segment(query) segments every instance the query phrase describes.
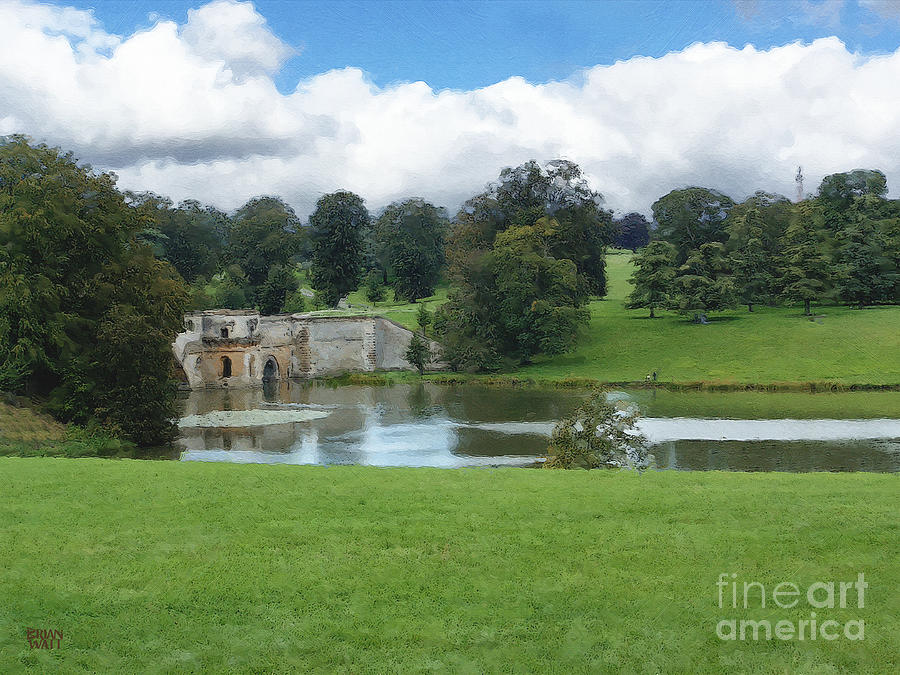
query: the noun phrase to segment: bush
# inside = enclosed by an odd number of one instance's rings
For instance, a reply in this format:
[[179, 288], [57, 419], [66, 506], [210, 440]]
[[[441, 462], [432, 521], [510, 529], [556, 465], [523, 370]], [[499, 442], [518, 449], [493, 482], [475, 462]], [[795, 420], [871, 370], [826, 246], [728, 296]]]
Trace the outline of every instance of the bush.
[[646, 440], [635, 428], [636, 413], [618, 409], [607, 401], [605, 392], [598, 392], [569, 416], [558, 423], [553, 433], [548, 448], [544, 468], [583, 469], [621, 467], [645, 469], [651, 461]]

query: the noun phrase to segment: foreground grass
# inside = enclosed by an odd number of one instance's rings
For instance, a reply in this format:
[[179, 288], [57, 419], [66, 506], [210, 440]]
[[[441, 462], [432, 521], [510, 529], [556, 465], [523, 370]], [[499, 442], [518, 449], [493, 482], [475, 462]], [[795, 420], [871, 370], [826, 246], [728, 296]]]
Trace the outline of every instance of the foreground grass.
[[[436, 470], [193, 464], [156, 462], [6, 458], [0, 466], [0, 672], [144, 672], [309, 670], [323, 672], [823, 672], [897, 672], [900, 596], [897, 475], [552, 472], [535, 470]], [[869, 585], [864, 609], [818, 610], [819, 619], [865, 619], [865, 640], [721, 642], [714, 633], [719, 618], [808, 620], [810, 609], [744, 611], [718, 608], [715, 582], [722, 571], [763, 583], [853, 580], [862, 571]], [[26, 626], [64, 631], [60, 650], [30, 650], [24, 641]]]

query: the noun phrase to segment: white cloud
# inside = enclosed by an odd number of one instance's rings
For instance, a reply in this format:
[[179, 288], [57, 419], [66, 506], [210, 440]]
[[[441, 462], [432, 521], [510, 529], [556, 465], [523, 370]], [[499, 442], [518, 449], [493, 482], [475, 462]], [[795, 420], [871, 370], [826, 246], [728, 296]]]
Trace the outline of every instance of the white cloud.
[[377, 88], [355, 67], [327, 72], [302, 82], [287, 96], [278, 92], [271, 78], [290, 50], [272, 34], [250, 4], [222, 0], [191, 12], [184, 27], [164, 20], [145, 31], [123, 38], [105, 33], [88, 11], [0, 1], [0, 134], [20, 132], [67, 149], [100, 168], [117, 171], [123, 188], [153, 190], [179, 199], [194, 197], [230, 210], [256, 194], [281, 194], [302, 214], [309, 213], [319, 195], [342, 187], [359, 192], [374, 210], [401, 196], [421, 196], [453, 209], [496, 177], [501, 167], [562, 156], [578, 162], [614, 209], [647, 211], [652, 201], [674, 188], [694, 184], [718, 188], [740, 199], [757, 188], [792, 194], [796, 166], [803, 165], [809, 187], [827, 173], [861, 167], [879, 168], [900, 182], [900, 58], [900, 52], [862, 59], [834, 37], [761, 51], [749, 46], [737, 49], [722, 43], [697, 44], [659, 58], [638, 58], [585, 70], [568, 81], [533, 84], [517, 77], [472, 91], [434, 91], [421, 81]]

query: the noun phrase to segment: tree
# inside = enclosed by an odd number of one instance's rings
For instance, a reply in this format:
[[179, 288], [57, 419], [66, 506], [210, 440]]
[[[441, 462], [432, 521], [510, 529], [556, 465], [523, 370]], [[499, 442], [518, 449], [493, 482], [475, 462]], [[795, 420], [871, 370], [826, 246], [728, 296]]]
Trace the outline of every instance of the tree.
[[137, 210], [143, 223], [143, 237], [150, 240], [158, 257], [171, 263], [183, 278], [190, 283], [202, 276], [208, 277], [215, 273], [220, 262], [229, 221], [227, 215], [212, 207], [204, 206], [194, 200], [187, 200], [173, 208], [170, 200], [151, 193], [126, 193], [127, 202]]
[[298, 288], [298, 283], [291, 269], [278, 264], [271, 266], [266, 280], [259, 288], [256, 295], [257, 303], [260, 312], [265, 315], [277, 314], [283, 311], [289, 295]]
[[580, 327], [588, 320], [583, 306], [590, 293], [605, 294], [605, 247], [611, 240], [611, 214], [599, 206], [603, 198], [589, 188], [576, 164], [559, 160], [542, 167], [535, 162], [502, 171], [498, 182], [466, 202], [456, 218], [447, 247], [451, 288], [448, 301], [437, 310], [433, 328], [441, 336], [443, 356], [454, 369], [497, 370], [506, 360], [526, 362], [539, 353], [554, 354], [574, 349]]
[[385, 299], [386, 295], [385, 287], [382, 283], [382, 276], [378, 270], [372, 269], [366, 277], [365, 292], [367, 300], [375, 304]]
[[615, 221], [614, 220], [615, 244], [618, 248], [631, 250], [634, 252], [648, 244], [650, 240], [649, 224], [645, 217], [639, 213], [630, 213]]
[[341, 298], [360, 285], [363, 268], [364, 239], [370, 224], [369, 215], [360, 197], [348, 191], [340, 191], [323, 196], [319, 199], [310, 220], [313, 250], [311, 271], [313, 285], [329, 306], [336, 307]]
[[763, 239], [763, 222], [757, 209], [750, 209], [740, 217], [739, 228], [746, 233], [746, 238], [742, 237], [743, 243], [731, 255], [731, 267], [738, 296], [740, 302], [747, 305], [748, 311], [752, 312], [754, 303], [765, 302], [771, 300], [770, 291], [774, 283], [774, 275], [771, 270], [773, 259], [764, 248]]
[[417, 323], [424, 336], [427, 332], [427, 328], [432, 322], [433, 317], [428, 311], [426, 306], [423, 302], [418, 308], [416, 317]]
[[834, 276], [835, 290], [842, 300], [859, 308], [891, 299], [900, 274], [888, 251], [889, 245], [887, 239], [874, 222], [863, 216], [838, 232], [836, 239], [837, 249], [835, 257], [837, 263]]
[[816, 226], [817, 215], [821, 220], [817, 205], [811, 202], [805, 202], [800, 205], [799, 217], [786, 231], [783, 242], [784, 254], [780, 283], [782, 288], [781, 295], [785, 300], [792, 302], [804, 302], [806, 316], [811, 314], [810, 306], [811, 301], [820, 299], [825, 295], [831, 285], [831, 277], [828, 260], [824, 252], [824, 241], [821, 229]]
[[597, 394], [556, 425], [551, 437], [544, 467], [551, 469], [572, 469], [577, 468], [590, 469], [608, 467], [646, 468], [652, 459], [646, 439], [636, 428], [636, 414], [617, 409], [607, 401], [605, 392]]
[[725, 221], [730, 210], [734, 205], [733, 200], [723, 194], [713, 190], [697, 187], [671, 191], [651, 206], [655, 222], [658, 224], [657, 237], [676, 246], [678, 264], [683, 264], [691, 251], [700, 249], [703, 244], [726, 241]]
[[140, 236], [145, 224], [141, 213], [116, 189], [114, 176], [78, 164], [74, 156], [43, 145], [32, 146], [25, 137], [16, 136], [0, 140], [0, 389], [44, 397], [51, 412], [64, 421], [80, 423], [98, 422], [138, 444], [163, 443], [174, 434], [175, 388], [170, 378], [171, 344], [182, 323], [187, 294], [182, 279], [168, 263], [155, 259], [151, 249]]
[[299, 220], [291, 207], [278, 197], [258, 197], [250, 200], [235, 213], [228, 230], [226, 256], [228, 262], [239, 266], [246, 275], [249, 285], [255, 289], [266, 281], [270, 268], [274, 265], [286, 266], [299, 247], [301, 238]]
[[667, 242], [659, 241], [650, 242], [633, 260], [635, 269], [630, 281], [634, 287], [627, 299], [626, 309], [650, 308], [650, 318], [655, 318], [655, 309], [666, 306], [669, 301], [669, 296], [672, 290], [676, 271], [675, 266], [675, 249], [673, 245]]
[[405, 355], [406, 360], [417, 369], [420, 375], [424, 374], [424, 370], [431, 357], [430, 348], [426, 340], [422, 338], [419, 334], [414, 332]]
[[603, 196], [590, 187], [577, 164], [559, 159], [548, 162], [543, 168], [533, 160], [515, 168], [506, 168], [488, 193], [475, 198], [468, 203], [462, 214], [464, 219], [474, 216], [489, 243], [501, 231], [512, 226], [531, 226], [545, 216], [555, 223], [546, 240], [549, 253], [557, 259], [567, 259], [575, 263], [582, 292], [603, 297], [606, 293], [605, 256], [607, 246], [613, 242], [614, 235], [611, 212], [602, 208]]
[[509, 228], [497, 236], [491, 258], [496, 294], [494, 301], [496, 309], [495, 333], [500, 352], [527, 363], [537, 354], [558, 354], [573, 350], [576, 344], [579, 327], [587, 323], [587, 313], [583, 307], [586, 298], [578, 282], [577, 268], [571, 260], [558, 260], [549, 254], [547, 240], [551, 237], [552, 223], [546, 216], [535, 225]]
[[444, 251], [444, 239], [448, 224], [444, 210], [420, 199], [412, 199], [391, 204], [375, 223], [376, 247], [376, 260], [382, 260], [397, 299], [410, 302], [433, 295], [445, 260]]
[[706, 323], [706, 313], [714, 311], [720, 311], [734, 307], [737, 301], [735, 290], [723, 244], [715, 242], [704, 244], [697, 250], [691, 251], [685, 263], [679, 267], [673, 285], [673, 291], [670, 307], [686, 315], [692, 315], [695, 323]]

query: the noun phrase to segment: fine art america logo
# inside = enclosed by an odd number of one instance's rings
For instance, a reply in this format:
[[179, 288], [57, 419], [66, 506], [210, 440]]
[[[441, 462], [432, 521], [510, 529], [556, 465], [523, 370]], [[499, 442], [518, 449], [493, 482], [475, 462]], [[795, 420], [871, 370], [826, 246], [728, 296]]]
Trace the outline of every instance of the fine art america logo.
[[59, 649], [63, 635], [62, 630], [31, 628], [26, 628], [26, 639], [29, 645], [33, 649]]
[[807, 618], [774, 620], [734, 619], [723, 618], [716, 624], [716, 633], [720, 640], [770, 640], [774, 638], [781, 640], [835, 640], [839, 638], [850, 640], [864, 640], [865, 621], [859, 617], [841, 621], [835, 620], [827, 610], [865, 607], [865, 591], [869, 586], [862, 573], [858, 573], [856, 581], [816, 582], [804, 589], [794, 582], [781, 582], [767, 587], [760, 582], [737, 581], [737, 573], [721, 573], [716, 583], [719, 608], [741, 610], [768, 609], [789, 609], [810, 607]]

